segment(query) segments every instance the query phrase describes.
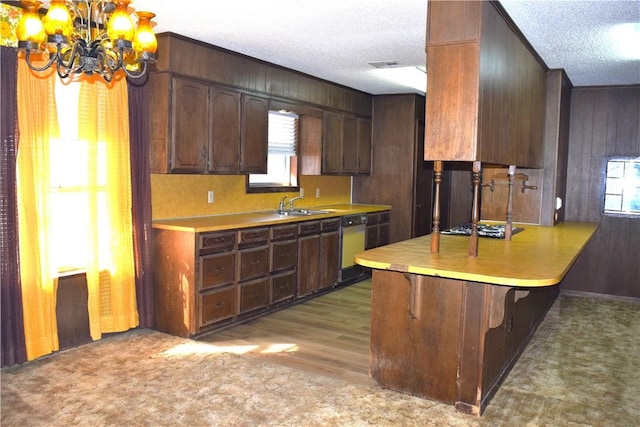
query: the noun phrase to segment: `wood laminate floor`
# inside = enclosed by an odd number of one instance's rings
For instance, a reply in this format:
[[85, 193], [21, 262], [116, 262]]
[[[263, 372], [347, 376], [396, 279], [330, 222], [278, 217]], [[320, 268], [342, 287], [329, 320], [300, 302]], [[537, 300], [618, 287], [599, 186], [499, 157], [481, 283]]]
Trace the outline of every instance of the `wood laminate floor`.
[[321, 296], [302, 304], [205, 336], [199, 339], [223, 347], [229, 347], [229, 351], [249, 354], [291, 367], [347, 380], [351, 382], [366, 385], [375, 385], [375, 381], [368, 376], [369, 361], [371, 280], [367, 279], [363, 281]]

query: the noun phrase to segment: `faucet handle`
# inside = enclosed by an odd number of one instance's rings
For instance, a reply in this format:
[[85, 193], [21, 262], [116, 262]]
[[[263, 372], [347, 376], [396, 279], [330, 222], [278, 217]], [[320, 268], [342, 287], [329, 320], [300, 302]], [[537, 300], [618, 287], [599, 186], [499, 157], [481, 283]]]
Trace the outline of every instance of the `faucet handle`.
[[285, 195], [281, 200], [279, 203], [279, 211], [281, 211], [281, 212], [285, 210], [285, 201], [288, 197], [288, 195]]

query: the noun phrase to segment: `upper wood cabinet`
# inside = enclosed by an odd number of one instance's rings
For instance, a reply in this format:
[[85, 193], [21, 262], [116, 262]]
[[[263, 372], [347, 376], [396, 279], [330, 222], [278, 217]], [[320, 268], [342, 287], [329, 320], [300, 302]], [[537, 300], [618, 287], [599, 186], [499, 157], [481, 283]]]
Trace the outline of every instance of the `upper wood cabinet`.
[[152, 173], [222, 173], [226, 174], [249, 173], [266, 173], [268, 138], [268, 99], [191, 79], [173, 76], [167, 73], [156, 73], [149, 76], [150, 118], [150, 160]]
[[242, 94], [242, 113], [241, 128], [240, 151], [240, 173], [246, 173], [263, 174], [267, 173], [268, 139], [268, 126], [269, 108], [268, 99], [250, 94]]
[[323, 126], [323, 145], [322, 149], [323, 155], [322, 174], [348, 175], [371, 174], [371, 121], [351, 115], [325, 111]]
[[546, 69], [497, 2], [460, 1], [456, 2], [429, 1], [426, 48], [428, 63], [425, 151], [425, 160], [472, 161], [528, 167], [543, 167], [543, 141], [545, 113]]
[[237, 173], [239, 169], [239, 155], [240, 139], [241, 117], [241, 94], [231, 89], [212, 86], [210, 90], [209, 140], [209, 170], [213, 172], [222, 173]]

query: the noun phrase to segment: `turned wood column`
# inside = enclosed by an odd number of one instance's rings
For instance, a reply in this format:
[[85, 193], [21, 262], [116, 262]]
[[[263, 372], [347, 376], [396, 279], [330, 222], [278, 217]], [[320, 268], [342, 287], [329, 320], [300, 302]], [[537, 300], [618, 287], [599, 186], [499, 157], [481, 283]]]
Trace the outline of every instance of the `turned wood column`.
[[439, 253], [440, 239], [440, 189], [442, 180], [443, 166], [443, 161], [434, 161], [434, 182], [435, 186], [434, 193], [433, 221], [433, 225], [431, 237], [431, 253]]
[[473, 196], [472, 209], [471, 236], [470, 235], [469, 249], [468, 253], [469, 257], [478, 257], [478, 234], [477, 229], [479, 218], [479, 202], [480, 193], [479, 191], [481, 179], [481, 162], [477, 161], [474, 161], [472, 171]]
[[516, 166], [511, 164], [508, 169], [508, 196], [506, 216], [506, 225], [505, 229], [504, 240], [511, 241], [512, 233], [512, 228], [513, 206], [513, 198], [514, 182]]

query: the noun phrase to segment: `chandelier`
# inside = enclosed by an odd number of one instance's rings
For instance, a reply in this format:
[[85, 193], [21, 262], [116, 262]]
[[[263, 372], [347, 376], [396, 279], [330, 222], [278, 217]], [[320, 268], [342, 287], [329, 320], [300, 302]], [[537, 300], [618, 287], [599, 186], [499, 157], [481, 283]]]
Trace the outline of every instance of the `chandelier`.
[[[127, 8], [131, 0], [51, 0], [49, 10], [41, 21], [38, 11], [42, 5], [41, 1], [21, 0], [25, 11], [17, 26], [18, 49], [25, 52], [26, 62], [32, 70], [43, 71], [54, 65], [60, 78], [66, 78], [73, 73], [97, 74], [102, 76], [107, 82], [111, 81], [118, 70], [122, 69], [126, 75], [132, 78], [142, 77], [147, 71], [148, 63], [154, 61], [157, 48], [157, 41], [151, 26], [151, 19], [156, 15], [150, 12], [134, 12], [139, 21], [136, 30]], [[49, 60], [42, 66], [36, 66], [31, 62], [30, 54], [49, 52]]]

